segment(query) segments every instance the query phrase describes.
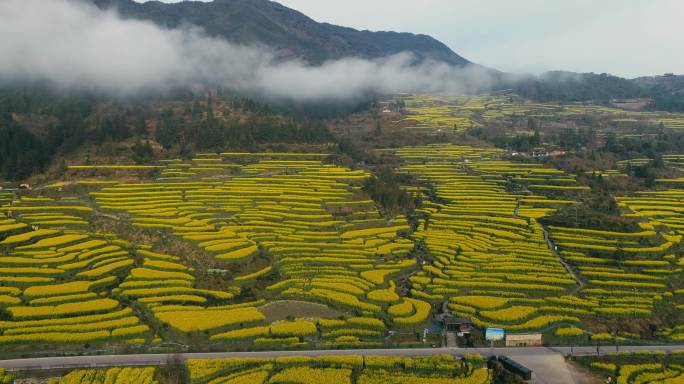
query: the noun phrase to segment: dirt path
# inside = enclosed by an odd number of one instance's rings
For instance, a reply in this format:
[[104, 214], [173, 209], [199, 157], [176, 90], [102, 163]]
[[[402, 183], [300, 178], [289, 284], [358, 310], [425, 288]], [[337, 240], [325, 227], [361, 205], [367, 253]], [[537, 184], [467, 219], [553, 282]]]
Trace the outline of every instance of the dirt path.
[[567, 271], [574, 279], [577, 283], [577, 285], [568, 295], [575, 295], [584, 288], [584, 283], [570, 266], [563, 258], [558, 252], [550, 237], [548, 230], [545, 227], [541, 226], [543, 231], [545, 240], [549, 248], [553, 254], [557, 258]]
[[595, 375], [590, 372], [585, 368], [574, 362], [570, 360], [565, 361], [569, 372], [573, 379], [575, 383], [590, 384], [604, 384], [605, 382], [599, 377]]
[[[573, 278], [577, 283], [576, 287], [568, 295], [575, 295], [584, 288], [584, 283], [575, 272], [571, 267], [563, 258], [558, 252], [550, 237], [548, 230], [544, 226], [540, 225], [543, 231], [545, 242], [546, 240], [547, 245], [553, 254], [560, 262], [567, 271]], [[518, 217], [519, 210], [520, 206], [520, 199], [516, 199], [516, 206], [514, 210], [514, 216]]]

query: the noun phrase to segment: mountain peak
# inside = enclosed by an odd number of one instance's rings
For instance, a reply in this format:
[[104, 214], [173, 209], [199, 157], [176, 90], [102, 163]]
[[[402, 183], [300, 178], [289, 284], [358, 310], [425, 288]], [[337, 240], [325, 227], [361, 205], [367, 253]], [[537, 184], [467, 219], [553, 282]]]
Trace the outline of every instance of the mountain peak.
[[471, 63], [454, 52], [444, 44], [427, 35], [384, 31], [376, 32], [365, 30], [361, 31], [351, 28], [317, 22], [300, 12], [269, 0], [216, 0], [209, 2], [187, 1], [169, 4], [156, 1], [139, 3], [129, 0], [89, 0], [101, 8], [117, 8], [123, 17], [147, 20], [168, 28], [174, 28], [187, 23], [202, 27], [209, 35], [224, 38], [233, 42], [245, 44], [263, 44], [285, 52], [289, 52], [314, 64], [345, 57], [377, 58], [405, 52], [413, 53], [418, 61], [429, 59], [443, 62], [457, 66], [464, 66]]

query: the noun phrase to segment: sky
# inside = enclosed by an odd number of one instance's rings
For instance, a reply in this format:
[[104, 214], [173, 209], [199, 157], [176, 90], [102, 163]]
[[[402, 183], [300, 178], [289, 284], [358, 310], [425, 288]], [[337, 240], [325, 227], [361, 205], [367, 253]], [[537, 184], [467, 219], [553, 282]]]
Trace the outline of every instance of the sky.
[[[300, 11], [316, 20], [360, 29], [387, 30], [428, 34], [445, 43], [457, 53], [474, 62], [505, 71], [515, 72], [538, 73], [548, 70], [567, 70], [581, 72], [609, 73], [630, 78], [672, 72], [684, 75], [684, 23], [680, 20], [684, 12], [684, 0], [424, 0], [279, 0], [282, 4]], [[179, 2], [174, 0], [163, 0], [167, 2]]]

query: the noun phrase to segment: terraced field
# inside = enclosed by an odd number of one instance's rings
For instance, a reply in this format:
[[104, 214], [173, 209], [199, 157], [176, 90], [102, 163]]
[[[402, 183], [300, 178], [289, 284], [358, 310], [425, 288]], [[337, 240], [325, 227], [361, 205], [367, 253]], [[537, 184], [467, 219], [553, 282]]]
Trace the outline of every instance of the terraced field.
[[433, 96], [427, 96], [425, 97], [418, 97], [408, 98], [404, 101], [410, 112], [405, 119], [409, 124], [409, 129], [419, 131], [430, 133], [457, 133], [469, 128], [474, 128], [481, 125], [473, 119], [476, 112], [483, 109], [479, 99], [473, 100], [467, 97], [463, 97], [445, 98]]
[[0, 190], [0, 205], [4, 205], [9, 203], [12, 199], [13, 196], [11, 192], [5, 191]]
[[[676, 168], [680, 170], [684, 169], [684, 154], [666, 154], [662, 156], [663, 164], [666, 166]], [[628, 166], [635, 167], [648, 165], [652, 165], [654, 162], [654, 160], [649, 158], [636, 158], [618, 162], [618, 165], [623, 169]]]
[[191, 360], [187, 363], [191, 383], [285, 383], [355, 383], [359, 384], [394, 383], [415, 383], [436, 384], [440, 383], [463, 384], [483, 384], [491, 382], [490, 374], [486, 368], [482, 368], [483, 361], [476, 356], [468, 357], [463, 361], [455, 359], [451, 356], [419, 357], [415, 358], [359, 356], [332, 356], [315, 358], [301, 357], [284, 357], [272, 359], [232, 359], [210, 360]]
[[[156, 204], [144, 199], [134, 202], [128, 201], [126, 211], [134, 215], [133, 224], [156, 228], [161, 220], [180, 220], [186, 223], [169, 228], [180, 236], [215, 254], [216, 260], [241, 262], [265, 254], [272, 262], [267, 268], [233, 278], [239, 286], [249, 285], [262, 275], [276, 272], [278, 277], [264, 289], [271, 299], [295, 299], [320, 302], [354, 311], [358, 316], [346, 321], [340, 320], [320, 323], [322, 338], [348, 343], [357, 342], [359, 338], [383, 336], [386, 325], [378, 319], [388, 306], [399, 301], [395, 284], [388, 278], [414, 266], [415, 262], [401, 259], [413, 248], [412, 242], [399, 236], [397, 232], [409, 230], [405, 218], [398, 218], [390, 224], [380, 217], [372, 202], [355, 198], [359, 188], [353, 184], [366, 177], [366, 173], [325, 166], [318, 161], [262, 161], [244, 167], [244, 173], [253, 176], [237, 177], [220, 184], [195, 185], [193, 190], [175, 191], [177, 202], [182, 204], [173, 212], [165, 211], [160, 219], [156, 210], [170, 203]], [[229, 341], [251, 339], [258, 343], [275, 343], [294, 342], [293, 337], [317, 334], [315, 324], [301, 321], [294, 330], [275, 331], [271, 326], [270, 334], [281, 338], [268, 341], [269, 329], [262, 326], [214, 335], [211, 339]], [[147, 185], [145, 190], [130, 191], [124, 186], [108, 188], [95, 195], [102, 207], [113, 208], [109, 203], [131, 194], [155, 194], [155, 188], [163, 187], [165, 192], [172, 194], [167, 185]], [[190, 206], [179, 199], [183, 193]], [[257, 175], [280, 172], [264, 178]], [[145, 206], [144, 210], [135, 209], [137, 204]]]
[[582, 358], [581, 361], [600, 376], [611, 378], [615, 382], [621, 384], [641, 384], [652, 383], [675, 384], [684, 382], [684, 355], [677, 353], [651, 352], [649, 353], [613, 353], [600, 358]]
[[668, 259], [667, 254], [671, 247], [681, 241], [681, 236], [671, 236], [667, 234], [659, 234], [651, 230], [629, 233], [551, 227], [552, 237], [566, 259], [576, 266], [580, 275], [587, 283], [581, 295], [584, 302], [577, 304], [590, 308], [598, 314], [620, 316], [650, 316], [655, 305], [664, 305], [660, 302], [671, 293], [668, 277], [675, 272], [676, 265]]
[[54, 379], [48, 384], [97, 384], [102, 383], [125, 384], [156, 384], [160, 383], [156, 379], [157, 369], [152, 367], [142, 368], [134, 368], [126, 367], [124, 368], [96, 369], [80, 369], [72, 371], [58, 379]]
[[[670, 250], [680, 244], [684, 233], [684, 191], [678, 181], [673, 183], [664, 182], [674, 187], [657, 191], [645, 191], [636, 193], [634, 197], [621, 197], [617, 199], [621, 207], [630, 212], [634, 216], [646, 221], [643, 226], [648, 229], [657, 231], [667, 241], [651, 253], [656, 257], [640, 263], [640, 267], [659, 281], [676, 280], [681, 273], [684, 262], [681, 251]], [[664, 295], [669, 301], [668, 306], [674, 305], [679, 314], [684, 312], [684, 289], [676, 284], [673, 298], [668, 292]], [[665, 331], [665, 335], [671, 340], [679, 341], [684, 340], [684, 320], [680, 320], [680, 325]], [[629, 259], [626, 263], [635, 262]]]
[[118, 277], [136, 264], [131, 245], [109, 234], [88, 232], [87, 226], [91, 208], [68, 201], [54, 201], [47, 199], [22, 199], [9, 206], [0, 207], [0, 211], [8, 215], [0, 227], [0, 246], [4, 253], [0, 260], [0, 306], [7, 315], [0, 323], [0, 344], [5, 348], [32, 349], [37, 345], [46, 348], [52, 345], [69, 344], [82, 346], [94, 343], [141, 344], [153, 335], [150, 327], [142, 322], [132, 309], [110, 292], [118, 284]]
[[0, 383], [7, 384], [11, 384], [14, 380], [14, 373], [5, 371], [4, 369], [0, 368]]
[[557, 179], [564, 189], [565, 180], [569, 176], [526, 165], [494, 160], [499, 151], [455, 146], [434, 146], [430, 147], [400, 149], [396, 153], [410, 162], [400, 170], [413, 174], [434, 187], [432, 202], [420, 211], [424, 217], [413, 236], [418, 241], [423, 242], [435, 259], [420, 272], [411, 277], [413, 295], [436, 303], [448, 300], [450, 309], [456, 314], [472, 318], [477, 326], [501, 326], [512, 331], [539, 330], [558, 323], [578, 323], [580, 313], [568, 311], [564, 301], [576, 287], [577, 283], [547, 246], [543, 230], [535, 219], [554, 210], [553, 205], [573, 203], [565, 200], [550, 200], [543, 196], [508, 193], [505, 189], [506, 177], [533, 183]]
[[[158, 179], [127, 183], [104, 179], [52, 184], [47, 198], [31, 193], [0, 208], [6, 214], [0, 223], [0, 244], [5, 254], [0, 260], [0, 302], [7, 316], [1, 323], [0, 343], [22, 350], [40, 341], [53, 345], [114, 344], [154, 345], [166, 341], [221, 344], [228, 348], [332, 348], [388, 345], [389, 330], [408, 334], [428, 323], [444, 302], [452, 313], [472, 318], [477, 327], [499, 326], [511, 332], [536, 331], [581, 335], [594, 320], [653, 316], [656, 307], [680, 308], [682, 290], [674, 278], [684, 262], [673, 253], [682, 240], [682, 191], [675, 188], [617, 199], [625, 212], [641, 218], [641, 232], [627, 233], [543, 226], [537, 221], [587, 193], [589, 188], [578, 184], [574, 176], [536, 164], [507, 161], [502, 150], [451, 145], [434, 145], [390, 150], [404, 162], [398, 171], [414, 175], [421, 186], [406, 187], [424, 198], [411, 226], [406, 217], [384, 218], [359, 186], [369, 173], [322, 163], [320, 154], [253, 154], [233, 153], [201, 155], [189, 162], [169, 161], [157, 170]], [[122, 240], [118, 235], [91, 230], [92, 223], [103, 218], [123, 221], [145, 236], [165, 235], [190, 246], [205, 257], [198, 260]], [[197, 280], [197, 267], [225, 282], [213, 288]], [[293, 306], [291, 315], [272, 317], [270, 306], [281, 303]], [[663, 337], [679, 341], [684, 332], [677, 326], [664, 331]], [[308, 303], [323, 304], [321, 315], [312, 314]], [[418, 264], [414, 250], [426, 253], [426, 262]], [[80, 197], [54, 197], [87, 191]]]
[[[492, 374], [484, 365], [484, 360], [478, 355], [468, 355], [461, 359], [457, 359], [449, 355], [424, 357], [391, 357], [347, 355], [316, 357], [292, 356], [273, 358], [233, 358], [201, 360], [189, 360], [183, 364], [187, 371], [186, 382], [193, 384], [217, 383], [236, 384], [318, 384], [322, 383], [349, 384], [411, 383], [422, 384], [489, 384], [492, 380]], [[58, 378], [51, 379], [47, 384], [159, 384], [164, 376], [160, 369], [151, 367], [139, 368], [119, 367], [106, 369], [78, 369], [63, 374]], [[15, 377], [28, 380], [31, 376], [29, 372], [8, 373], [0, 372], [0, 383], [8, 383]]]
[[658, 120], [658, 124], [659, 123], [666, 127], [676, 129], [684, 129], [684, 119], [680, 116], [672, 118], [666, 118]]
[[[99, 210], [110, 216], [119, 215], [140, 230], [171, 235], [188, 243], [210, 256], [208, 269], [216, 269], [229, 283], [226, 290], [197, 289], [193, 270], [184, 263], [185, 257], [157, 252], [144, 246], [134, 246], [129, 257], [118, 256], [108, 275], [116, 274], [118, 279], [111, 278], [111, 294], [133, 305], [139, 312], [154, 317], [152, 323], [164, 339], [172, 340], [179, 336], [204, 338], [211, 342], [266, 348], [308, 347], [312, 341], [326, 347], [381, 345], [389, 327], [414, 327], [428, 320], [431, 308], [425, 301], [401, 297], [396, 279], [416, 268], [416, 261], [407, 257], [414, 247], [413, 241], [406, 237], [409, 227], [405, 217], [397, 217], [389, 221], [381, 216], [374, 204], [360, 190], [360, 182], [369, 174], [324, 164], [319, 160], [302, 160], [320, 155], [269, 155], [282, 158], [295, 157], [301, 159], [263, 159], [266, 155], [226, 154], [221, 157], [201, 156], [189, 163], [170, 161], [160, 171], [160, 180], [152, 182], [99, 184], [90, 195]], [[291, 303], [321, 303], [347, 314], [341, 318], [297, 318], [296, 309], [290, 321], [270, 322], [258, 307], [282, 300], [298, 300]], [[49, 207], [37, 200], [21, 216], [22, 222], [37, 219], [42, 231], [48, 217], [34, 214]], [[259, 300], [246, 301], [239, 296], [247, 289], [258, 291]], [[252, 159], [236, 171], [230, 159], [246, 156]], [[55, 188], [94, 187], [95, 183], [57, 184]], [[7, 228], [27, 225], [8, 220]], [[83, 272], [94, 278], [100, 276], [99, 270]], [[16, 213], [23, 206], [14, 204], [10, 209]], [[69, 225], [88, 224], [82, 219]], [[402, 311], [388, 311], [394, 307], [401, 307]], [[180, 175], [178, 169], [189, 170]]]
[[[435, 304], [448, 300], [450, 309], [456, 314], [472, 318], [477, 326], [499, 326], [511, 331], [544, 330], [551, 326], [582, 324], [602, 319], [652, 316], [657, 306], [661, 310], [680, 308], [678, 296], [681, 292], [677, 276], [681, 271], [682, 260], [674, 255], [682, 240], [679, 206], [682, 191], [672, 190], [645, 193], [641, 197], [617, 199], [628, 215], [630, 210], [645, 218], [641, 223], [642, 231], [628, 233], [559, 227], [544, 228], [536, 221], [562, 206], [574, 203], [573, 199], [588, 191], [588, 187], [578, 186], [573, 176], [537, 165], [499, 160], [501, 152], [496, 150], [441, 145], [398, 149], [394, 152], [407, 162], [400, 171], [412, 174], [429, 186], [424, 192], [427, 201], [419, 212], [421, 219], [413, 236], [417, 242], [422, 242], [435, 259], [412, 278], [412, 294]], [[677, 340], [681, 332], [677, 328], [665, 331], [671, 340]], [[549, 231], [549, 242], [545, 241], [544, 230]]]
[[[630, 232], [541, 225], [544, 218], [591, 195], [585, 171], [573, 175], [495, 148], [443, 144], [375, 150], [397, 161], [397, 173], [411, 175], [414, 181], [401, 187], [420, 203], [412, 217], [386, 217], [362, 187], [372, 168], [352, 169], [334, 165], [326, 153], [202, 153], [189, 160], [171, 159], [148, 165], [76, 165], [68, 167], [67, 179], [31, 190], [0, 193], [0, 344], [8, 350], [89, 348], [96, 346], [159, 348], [174, 342], [204, 348], [239, 349], [295, 349], [430, 345], [444, 342], [433, 326], [442, 310], [471, 319], [479, 329], [494, 326], [513, 332], [539, 331], [552, 338], [574, 337], [587, 342], [613, 339], [606, 324], [625, 324], [626, 319], [655, 320], [666, 325], [648, 335], [664, 341], [684, 341], [684, 283], [680, 277], [684, 259], [681, 245], [684, 234], [684, 184], [681, 179], [658, 179], [656, 188], [615, 198], [623, 215], [638, 220], [639, 230]], [[406, 118], [419, 129], [460, 131], [491, 121], [527, 116], [596, 114], [617, 117], [633, 113], [589, 105], [555, 106], [520, 102], [512, 95], [404, 98], [410, 113]], [[627, 167], [650, 164], [650, 159], [631, 159], [617, 164], [616, 169], [590, 172], [616, 180]], [[666, 166], [681, 169], [683, 156], [671, 153], [662, 158]], [[644, 335], [621, 331], [620, 337], [635, 339]], [[653, 119], [649, 113], [634, 118]]]
[[684, 128], [684, 117], [680, 114], [654, 112], [634, 111], [604, 106], [578, 103], [574, 104], [539, 103], [532, 102], [512, 94], [453, 96], [416, 95], [397, 98], [406, 106], [407, 114], [404, 119], [407, 128], [419, 132], [435, 134], [458, 133], [468, 129], [504, 122], [516, 122], [523, 118], [532, 118], [548, 121], [563, 119], [572, 119], [587, 116], [608, 122], [613, 126], [630, 128], [636, 124], [648, 124], [665, 128], [678, 130]]
[[665, 164], [672, 167], [675, 167], [681, 170], [684, 170], [684, 154], [670, 154], [668, 155], [663, 155], [663, 159]]

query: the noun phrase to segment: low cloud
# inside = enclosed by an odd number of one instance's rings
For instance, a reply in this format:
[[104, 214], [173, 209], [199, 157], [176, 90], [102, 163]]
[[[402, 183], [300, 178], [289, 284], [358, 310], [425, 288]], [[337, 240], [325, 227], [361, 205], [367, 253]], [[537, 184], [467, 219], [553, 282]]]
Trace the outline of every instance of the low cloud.
[[246, 46], [207, 36], [202, 30], [191, 26], [171, 30], [162, 28], [150, 22], [122, 19], [115, 10], [101, 10], [81, 0], [1, 0], [0, 5], [0, 83], [13, 83], [29, 81], [47, 81], [63, 89], [82, 89], [128, 96], [150, 91], [161, 92], [174, 88], [222, 87], [251, 95], [299, 101], [328, 100], [346, 100], [370, 93], [425, 92], [463, 92], [485, 88], [493, 84], [488, 71], [480, 67], [454, 68], [443, 63], [427, 62], [415, 65], [413, 56], [407, 53], [374, 60], [347, 58], [313, 66], [299, 60], [284, 60], [278, 57], [273, 49], [262, 46]]

